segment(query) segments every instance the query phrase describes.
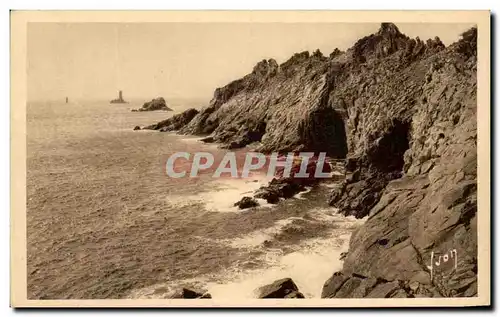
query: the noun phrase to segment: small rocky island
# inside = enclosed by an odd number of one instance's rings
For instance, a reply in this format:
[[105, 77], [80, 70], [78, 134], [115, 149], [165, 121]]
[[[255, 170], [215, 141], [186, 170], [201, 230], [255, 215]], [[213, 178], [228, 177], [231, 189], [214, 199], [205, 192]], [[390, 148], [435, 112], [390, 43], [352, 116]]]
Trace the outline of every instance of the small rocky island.
[[132, 109], [132, 112], [153, 111], [159, 110], [168, 111], [173, 111], [173, 109], [169, 108], [166, 103], [165, 99], [163, 97], [159, 97], [147, 102], [145, 102], [141, 108], [137, 109]]
[[114, 99], [110, 101], [111, 104], [122, 103], [126, 103], [128, 102], [124, 100], [123, 97], [122, 91], [120, 89], [119, 94], [119, 95], [117, 99]]

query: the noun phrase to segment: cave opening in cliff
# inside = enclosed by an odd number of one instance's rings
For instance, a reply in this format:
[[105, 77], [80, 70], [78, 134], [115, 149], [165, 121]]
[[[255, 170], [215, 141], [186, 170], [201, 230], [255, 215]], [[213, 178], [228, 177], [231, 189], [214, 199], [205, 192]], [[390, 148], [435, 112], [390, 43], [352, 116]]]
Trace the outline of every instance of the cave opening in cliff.
[[317, 153], [324, 152], [330, 157], [336, 159], [345, 159], [348, 151], [347, 144], [347, 139], [344, 120], [340, 113], [329, 107], [326, 107], [315, 110], [304, 123], [299, 126], [306, 148], [305, 150]]
[[373, 153], [372, 157], [374, 165], [380, 170], [387, 173], [394, 172], [399, 172], [403, 170], [404, 162], [404, 154], [409, 147], [409, 135], [411, 124], [410, 122], [405, 122], [398, 120], [394, 120], [391, 128], [388, 133], [383, 136], [378, 145], [375, 152]]
[[332, 156], [339, 159], [345, 159], [347, 155], [348, 150], [347, 145], [347, 139], [344, 120], [338, 112], [334, 112], [332, 116], [334, 133], [335, 137], [333, 141], [332, 148], [333, 151]]
[[266, 132], [267, 124], [265, 121], [261, 121], [253, 128], [255, 129], [250, 130], [248, 133], [249, 142], [259, 142], [261, 141], [263, 136]]

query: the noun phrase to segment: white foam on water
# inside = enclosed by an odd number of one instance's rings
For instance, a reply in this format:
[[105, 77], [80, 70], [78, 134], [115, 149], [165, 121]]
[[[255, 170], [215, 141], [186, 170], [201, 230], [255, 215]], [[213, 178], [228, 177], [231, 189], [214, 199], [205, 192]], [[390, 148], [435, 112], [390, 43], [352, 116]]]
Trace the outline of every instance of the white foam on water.
[[264, 241], [272, 239], [274, 235], [280, 233], [283, 228], [287, 225], [291, 223], [295, 219], [303, 219], [298, 217], [292, 217], [276, 221], [274, 225], [268, 228], [261, 230], [257, 230], [250, 233], [242, 237], [231, 239], [221, 240], [221, 242], [227, 242], [231, 247], [238, 248], [247, 248], [258, 247], [262, 246]]
[[284, 255], [276, 251], [268, 261], [277, 263], [267, 268], [255, 270], [242, 274], [238, 277], [228, 278], [227, 282], [222, 284], [214, 283], [208, 283], [206, 287], [213, 298], [235, 299], [254, 298], [258, 296], [255, 292], [259, 287], [269, 284], [278, 279], [289, 277], [296, 283], [300, 291], [308, 298], [320, 298], [323, 284], [335, 271], [341, 269], [342, 263], [339, 259], [341, 253], [347, 250], [350, 233], [345, 233], [339, 236], [333, 235], [331, 237], [311, 240], [304, 244], [300, 250]]
[[[217, 179], [204, 186], [214, 188], [214, 190], [199, 193], [195, 195], [185, 195], [173, 197], [167, 197], [167, 200], [172, 204], [176, 206], [182, 206], [191, 205], [194, 203], [199, 203], [204, 205], [207, 210], [218, 212], [241, 212], [243, 211], [234, 206], [235, 203], [245, 196], [253, 197], [253, 193], [262, 186], [267, 185], [270, 180], [265, 174], [255, 174], [247, 178], [237, 178]], [[270, 207], [274, 205], [269, 204], [264, 200], [259, 199], [260, 207]]]
[[[347, 251], [352, 229], [365, 221], [351, 217], [346, 217], [336, 214], [337, 210], [332, 208], [324, 209], [319, 208], [311, 210], [308, 214], [311, 221], [325, 222], [335, 224], [327, 237], [308, 239], [301, 242], [296, 246], [296, 251], [284, 255], [282, 249], [266, 249], [264, 259], [268, 267], [226, 276], [224, 283], [207, 283], [206, 287], [214, 298], [234, 299], [253, 298], [257, 296], [255, 290], [278, 279], [288, 277], [293, 279], [302, 293], [308, 298], [320, 298], [323, 284], [336, 270], [340, 270], [342, 266], [340, 259], [341, 253]], [[241, 238], [233, 239], [231, 246], [239, 248], [261, 248], [264, 241], [272, 238], [273, 234], [280, 232], [285, 226], [297, 219], [304, 220], [300, 217], [292, 217], [275, 222], [272, 227], [255, 231]]]
[[302, 197], [306, 194], [309, 193], [312, 189], [312, 187], [306, 187], [306, 190], [299, 193], [294, 196], [298, 199], [306, 200], [308, 198]]
[[236, 207], [233, 204], [245, 196], [253, 197], [254, 191], [267, 183], [265, 177], [256, 176], [256, 177], [241, 179], [230, 179], [217, 181], [218, 191], [203, 194], [206, 208], [211, 211], [228, 212], [232, 212], [241, 211]]
[[322, 183], [321, 186], [325, 187], [330, 189], [339, 187], [341, 186], [341, 182], [324, 182], [326, 183]]
[[220, 151], [225, 151], [222, 149], [220, 149], [221, 143], [217, 143], [215, 142], [211, 143], [205, 142], [200, 141], [206, 137], [191, 136], [187, 135], [177, 135], [179, 138], [179, 140], [188, 144], [195, 144], [198, 146], [202, 146], [211, 150]]
[[[317, 221], [335, 224], [330, 231], [328, 236], [304, 240], [293, 246], [296, 251], [286, 254], [280, 249], [263, 247], [262, 243], [266, 240], [272, 238], [273, 234], [278, 233], [287, 225], [298, 219], [305, 220], [301, 217], [291, 217], [277, 221], [269, 228], [254, 231], [240, 238], [232, 239], [210, 240], [210, 243], [220, 243], [237, 248], [258, 249], [267, 251], [262, 257], [238, 260], [226, 272], [219, 272], [180, 281], [158, 284], [131, 292], [131, 298], [166, 298], [171, 290], [175, 289], [176, 285], [194, 285], [201, 289], [206, 289], [215, 298], [227, 300], [257, 298], [256, 290], [261, 287], [281, 278], [292, 278], [306, 298], [320, 298], [323, 284], [336, 271], [342, 269], [341, 253], [347, 251], [352, 229], [365, 221], [351, 217], [346, 217], [336, 214], [337, 210], [333, 208], [316, 208], [308, 212], [308, 221]], [[265, 262], [265, 267], [251, 270], [243, 269], [244, 264], [261, 262]]]
[[313, 209], [308, 212], [309, 216], [316, 220], [321, 221], [328, 222], [336, 224], [336, 228], [340, 228], [347, 229], [355, 227], [365, 222], [365, 219], [358, 219], [353, 216], [345, 216], [338, 213], [338, 208], [317, 208]]
[[180, 140], [184, 142], [193, 143], [200, 143], [210, 145], [210, 143], [205, 143], [200, 141], [203, 139], [204, 139], [204, 137], [192, 136], [180, 135], [176, 134], [178, 137], [179, 135]]

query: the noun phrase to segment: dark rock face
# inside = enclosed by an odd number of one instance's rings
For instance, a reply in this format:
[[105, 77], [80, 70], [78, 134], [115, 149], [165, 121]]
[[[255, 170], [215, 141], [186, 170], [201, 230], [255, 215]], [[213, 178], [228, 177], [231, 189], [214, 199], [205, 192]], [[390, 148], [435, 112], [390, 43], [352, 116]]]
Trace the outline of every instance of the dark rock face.
[[285, 199], [293, 197], [294, 195], [298, 193], [306, 190], [305, 185], [307, 179], [301, 179], [285, 178], [279, 179], [275, 178], [266, 186], [261, 187], [257, 190], [254, 197], [264, 199], [269, 203], [274, 204], [278, 202], [281, 197]]
[[[179, 133], [202, 135], [210, 134], [214, 141], [226, 144], [225, 148], [231, 149], [243, 147], [253, 142], [261, 142], [260, 151], [298, 151], [326, 152], [330, 157], [345, 158], [348, 152], [353, 155], [353, 136], [359, 135], [356, 130], [360, 117], [359, 111], [364, 108], [377, 108], [397, 111], [392, 115], [386, 114], [386, 120], [393, 119], [408, 124], [408, 113], [396, 112], [414, 106], [421, 93], [421, 85], [430, 63], [417, 63], [445, 49], [439, 38], [425, 43], [418, 39], [414, 40], [400, 33], [394, 24], [384, 22], [378, 32], [360, 40], [345, 53], [335, 49], [328, 59], [318, 51], [311, 55], [307, 52], [298, 53], [279, 66], [273, 59], [260, 61], [252, 73], [216, 90], [210, 103], [187, 125], [181, 129]], [[381, 121], [370, 131], [363, 132], [375, 140], [379, 137], [373, 132], [386, 133], [388, 122]]]
[[[332, 156], [345, 157], [346, 143], [341, 134], [345, 134], [342, 118], [342, 114], [328, 105], [329, 90], [333, 84], [333, 75], [330, 70], [329, 59], [319, 54], [309, 55], [308, 51], [296, 54], [280, 66], [273, 60], [263, 61], [257, 64], [252, 73], [223, 87], [216, 90], [210, 104], [204, 108], [200, 112], [188, 125], [181, 129], [180, 133], [211, 136], [215, 142], [226, 144], [225, 148], [240, 148], [254, 142], [261, 142], [260, 152], [292, 150], [317, 151], [326, 149]], [[330, 143], [332, 139], [337, 138], [342, 141]]]
[[299, 126], [299, 131], [300, 137], [304, 142], [301, 149], [308, 151], [319, 152], [321, 151], [329, 153], [333, 158], [345, 158], [347, 154], [346, 132], [342, 116], [335, 110], [329, 107], [319, 107], [319, 108], [312, 110], [308, 119], [301, 122]]
[[136, 130], [141, 130], [140, 126], [135, 126], [133, 130], [135, 131]]
[[194, 290], [186, 288], [182, 288], [174, 293], [171, 297], [173, 299], [208, 299], [212, 298], [210, 294], [209, 293], [205, 293], [201, 291]]
[[[216, 142], [245, 146], [245, 133], [261, 122], [267, 124], [261, 139], [261, 151], [327, 151], [331, 157], [346, 158], [346, 183], [331, 193], [330, 202], [343, 214], [370, 218], [353, 234], [341, 274], [343, 286], [332, 280], [325, 285], [323, 297], [353, 297], [474, 296], [477, 292], [477, 196], [476, 53], [477, 33], [474, 28], [464, 33], [461, 40], [445, 48], [438, 37], [425, 42], [405, 36], [392, 24], [383, 24], [378, 32], [362, 39], [344, 53], [337, 52], [330, 58], [299, 53], [273, 71], [263, 72], [264, 76], [250, 75], [232, 83], [230, 91], [222, 101], [217, 94], [209, 105], [181, 131], [191, 133], [200, 133], [199, 127], [210, 126], [208, 131]], [[434, 265], [431, 279], [430, 269], [431, 255], [438, 256], [459, 254], [456, 265]], [[279, 193], [271, 189], [262, 189], [256, 196], [275, 201]]]
[[168, 111], [172, 111], [172, 109], [168, 107], [164, 98], [163, 97], [160, 97], [156, 98], [151, 100], [151, 101], [144, 103], [142, 107], [136, 110], [135, 109], [133, 110], [141, 112], [142, 111], [152, 111], [161, 110]]
[[[325, 284], [322, 297], [400, 297], [477, 296], [477, 68], [477, 31], [474, 27], [462, 34], [462, 39], [446, 48], [438, 37], [424, 41], [418, 38], [412, 39], [401, 33], [393, 23], [383, 23], [378, 32], [361, 39], [345, 52], [336, 50], [327, 58], [320, 52], [295, 54], [287, 61], [279, 65], [273, 60], [260, 61], [251, 73], [216, 90], [210, 103], [180, 129], [178, 133], [208, 135], [210, 141], [224, 144], [228, 148], [239, 148], [254, 142], [260, 142], [259, 150], [263, 152], [283, 152], [296, 151], [327, 152], [328, 156], [345, 160], [346, 177], [343, 185], [332, 191], [329, 202], [343, 214], [369, 218], [352, 236], [342, 271], [336, 273]], [[305, 184], [280, 183], [261, 188], [255, 195], [272, 203], [295, 192]]]
[[198, 110], [194, 109], [195, 108], [191, 108], [183, 112], [175, 115], [170, 118], [149, 126], [143, 128], [143, 129], [158, 130], [164, 132], [169, 131], [173, 131], [178, 130], [183, 127], [187, 124], [198, 114]]
[[245, 196], [239, 201], [233, 205], [239, 207], [239, 209], [245, 209], [255, 207], [259, 205], [259, 203], [254, 199], [250, 197]]
[[295, 291], [293, 291], [289, 293], [283, 298], [291, 298], [302, 299], [306, 297], [300, 292], [296, 291]]
[[258, 294], [258, 298], [305, 298], [303, 294], [299, 292], [298, 288], [291, 278], [286, 278], [277, 280], [270, 284], [261, 287], [257, 290]]
[[306, 190], [306, 186], [311, 186], [317, 183], [320, 179], [314, 178], [315, 173], [318, 168], [321, 168], [321, 172], [326, 173], [330, 173], [332, 169], [331, 165], [326, 161], [319, 167], [318, 157], [310, 157], [307, 164], [305, 172], [309, 174], [309, 177], [305, 178], [299, 178], [294, 176], [300, 171], [301, 162], [299, 161], [293, 164], [290, 173], [290, 177], [284, 177], [284, 167], [280, 167], [276, 169], [276, 174], [277, 178], [272, 179], [267, 186], [263, 186], [253, 193], [255, 198], [265, 199], [269, 204], [275, 204], [279, 202], [280, 198], [287, 199], [292, 197], [297, 194]]
[[268, 186], [264, 186], [257, 190], [254, 196], [256, 198], [265, 199], [268, 203], [273, 204], [274, 204], [278, 203], [280, 199], [283, 195], [280, 191], [274, 188], [270, 185]]
[[[427, 42], [425, 49], [434, 53], [430, 57], [422, 59], [410, 59], [414, 62], [405, 68], [414, 70], [425, 66], [426, 71], [412, 74], [412, 81], [420, 84], [414, 88], [417, 93], [414, 106], [401, 107], [413, 91], [406, 84], [393, 92], [399, 94], [401, 102], [385, 115], [372, 107], [372, 114], [361, 108], [353, 109], [357, 114], [349, 118], [347, 125], [352, 127], [350, 149], [354, 153], [346, 164], [350, 174], [343, 187], [332, 194], [331, 201], [341, 212], [361, 217], [368, 214], [368, 220], [351, 237], [349, 251], [342, 271], [334, 274], [323, 286], [323, 297], [424, 297], [477, 296], [477, 191], [476, 54], [476, 29], [465, 32], [461, 41], [444, 49], [438, 40]], [[381, 128], [375, 126], [382, 123], [391, 118], [393, 124]]]
[[426, 297], [432, 297], [430, 293], [426, 293], [418, 288], [418, 281], [417, 286], [415, 289], [415, 283], [411, 284], [412, 288], [411, 289], [410, 284], [398, 280], [394, 281], [390, 281], [380, 278], [372, 278], [356, 274], [349, 276], [347, 276], [340, 272], [337, 272], [326, 282], [322, 292], [322, 298], [331, 298], [330, 294], [336, 294], [336, 298], [348, 297], [351, 298], [403, 298]]

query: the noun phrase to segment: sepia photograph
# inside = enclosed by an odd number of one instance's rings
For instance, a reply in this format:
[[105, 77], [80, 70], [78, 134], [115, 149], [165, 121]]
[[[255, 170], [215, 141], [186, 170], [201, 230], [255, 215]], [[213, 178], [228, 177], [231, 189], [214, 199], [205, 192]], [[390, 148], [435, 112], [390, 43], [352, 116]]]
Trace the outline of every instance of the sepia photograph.
[[489, 11], [275, 12], [242, 11], [210, 12], [61, 12], [11, 11], [12, 96], [11, 115], [12, 204], [11, 209], [11, 305], [15, 307], [42, 306], [86, 306], [237, 307], [471, 306], [490, 305], [490, 15]]

